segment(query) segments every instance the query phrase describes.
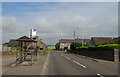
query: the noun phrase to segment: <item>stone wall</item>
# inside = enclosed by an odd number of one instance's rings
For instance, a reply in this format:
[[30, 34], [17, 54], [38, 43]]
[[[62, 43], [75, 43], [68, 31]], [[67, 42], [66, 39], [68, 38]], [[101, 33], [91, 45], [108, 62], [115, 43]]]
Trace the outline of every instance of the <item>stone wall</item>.
[[114, 61], [114, 49], [109, 49], [103, 50], [97, 49], [99, 50], [95, 49], [83, 49], [79, 50], [73, 50], [75, 51], [71, 50], [67, 51], [69, 52], [81, 55], [93, 58], [97, 59], [101, 59], [110, 61]]

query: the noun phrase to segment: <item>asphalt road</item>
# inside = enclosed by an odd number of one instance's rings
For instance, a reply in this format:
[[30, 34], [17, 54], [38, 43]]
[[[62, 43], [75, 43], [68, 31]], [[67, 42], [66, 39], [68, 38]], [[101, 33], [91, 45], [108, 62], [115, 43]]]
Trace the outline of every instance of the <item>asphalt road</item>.
[[26, 65], [26, 63], [21, 65], [21, 64], [17, 66], [11, 66], [15, 64], [12, 62], [15, 62], [15, 57], [7, 58], [6, 56], [6, 60], [4, 57], [3, 62], [2, 71], [3, 69], [2, 74], [5, 75], [17, 75], [19, 77], [19, 75], [42, 75], [43, 68], [47, 57], [47, 55], [43, 56], [38, 56], [37, 61], [38, 62], [36, 62], [32, 65], [33, 66], [29, 65], [29, 61]]
[[15, 61], [15, 57], [5, 58], [3, 60], [3, 71], [1, 71], [5, 74], [3, 75], [94, 75], [98, 77], [104, 77], [104, 75], [118, 75], [118, 65], [116, 63], [102, 60], [96, 60], [86, 57], [78, 55], [77, 55], [70, 53], [66, 53], [62, 51], [50, 51], [48, 55], [46, 56], [39, 56], [39, 57], [36, 63], [32, 66], [18, 66], [11, 68], [10, 68], [9, 64]]
[[11, 68], [11, 66], [14, 62], [15, 64], [15, 61], [16, 57], [14, 56], [2, 56], [2, 72], [4, 72]]
[[103, 75], [118, 75], [118, 65], [113, 62], [99, 60], [101, 61], [97, 60], [99, 61], [97, 61], [90, 58], [85, 57], [69, 53], [68, 54], [62, 51], [51, 51], [44, 65], [43, 74], [46, 75], [97, 75], [101, 77], [103, 77]]

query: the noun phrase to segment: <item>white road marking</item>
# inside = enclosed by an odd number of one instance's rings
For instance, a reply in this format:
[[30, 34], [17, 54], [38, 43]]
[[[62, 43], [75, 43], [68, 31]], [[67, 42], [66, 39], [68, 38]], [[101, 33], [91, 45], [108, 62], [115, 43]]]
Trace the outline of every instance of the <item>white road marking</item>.
[[77, 61], [72, 61], [75, 63]]
[[[73, 62], [83, 67], [84, 68], [86, 68], [86, 66], [84, 66], [84, 65], [79, 63], [79, 62], [73, 60]], [[67, 58], [69, 61], [70, 59], [70, 58], [66, 56], [64, 57]], [[61, 55], [62, 57], [62, 54]]]
[[101, 77], [104, 77], [102, 75], [98, 73], [97, 75]]
[[67, 58], [67, 56], [64, 57]]
[[63, 56], [63, 54], [60, 55]]
[[86, 66], [84, 66], [84, 65], [77, 62], [78, 61], [72, 61], [75, 63], [83, 67], [84, 68], [86, 68]]
[[70, 58], [66, 56], [64, 57], [67, 58], [69, 61], [70, 59]]
[[45, 75], [45, 73], [47, 69], [46, 67], [48, 66], [48, 59], [50, 55], [50, 53], [49, 53], [46, 60], [42, 71], [42, 75]]

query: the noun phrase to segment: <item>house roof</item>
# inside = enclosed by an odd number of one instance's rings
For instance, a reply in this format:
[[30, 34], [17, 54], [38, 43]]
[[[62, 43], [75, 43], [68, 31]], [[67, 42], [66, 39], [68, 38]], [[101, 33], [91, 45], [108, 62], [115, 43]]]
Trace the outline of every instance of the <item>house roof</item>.
[[7, 43], [3, 43], [3, 45], [6, 45], [7, 47], [8, 43], [7, 41]]
[[28, 42], [38, 42], [26, 36], [24, 36], [19, 38], [15, 41], [19, 41]]
[[76, 40], [75, 38], [75, 42], [77, 42], [82, 43], [82, 39], [77, 38]]
[[120, 43], [120, 36], [112, 39], [114, 40], [112, 41]]
[[112, 41], [112, 37], [92, 37], [91, 40], [94, 41], [95, 44], [102, 43], [111, 42]]
[[58, 41], [61, 43], [70, 43], [74, 42], [74, 39], [62, 39]]
[[[71, 43], [75, 42], [82, 43], [82, 39], [78, 38], [74, 39], [76, 40], [72, 39], [62, 39], [58, 41], [61, 43]], [[83, 42], [86, 43], [90, 43], [90, 39], [83, 39]]]
[[8, 44], [8, 46], [12, 46], [14, 44], [18, 42], [18, 41], [15, 40], [17, 39], [11, 39]]
[[84, 39], [84, 43], [90, 43], [90, 39]]

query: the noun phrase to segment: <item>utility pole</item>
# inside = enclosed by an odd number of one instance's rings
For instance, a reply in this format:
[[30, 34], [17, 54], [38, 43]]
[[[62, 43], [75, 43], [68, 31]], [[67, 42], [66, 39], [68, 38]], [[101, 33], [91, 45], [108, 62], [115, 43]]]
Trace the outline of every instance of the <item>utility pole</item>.
[[74, 33], [74, 42], [76, 42], [75, 39], [75, 30]]
[[81, 29], [80, 28], [81, 32], [81, 36], [82, 42], [82, 48], [83, 46], [84, 41], [83, 37], [83, 33]]
[[83, 48], [84, 39], [82, 37], [82, 46]]

